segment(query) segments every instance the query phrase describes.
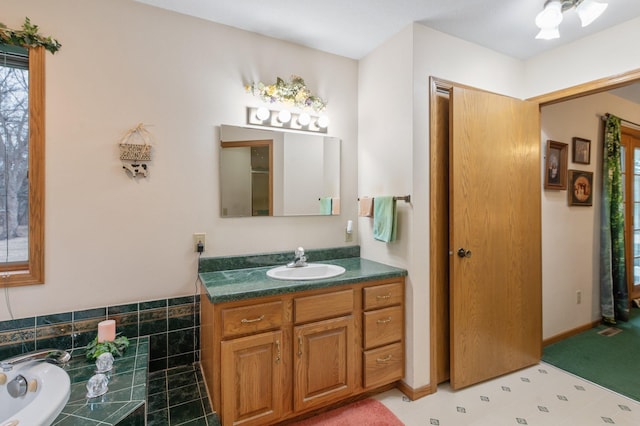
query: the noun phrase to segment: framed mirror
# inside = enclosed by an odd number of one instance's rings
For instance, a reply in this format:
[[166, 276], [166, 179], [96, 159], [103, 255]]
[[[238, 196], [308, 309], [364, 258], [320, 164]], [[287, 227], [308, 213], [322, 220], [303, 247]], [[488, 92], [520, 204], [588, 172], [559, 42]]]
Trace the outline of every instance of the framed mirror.
[[220, 168], [221, 217], [284, 216], [329, 215], [340, 215], [340, 139], [318, 134], [308, 134], [222, 125], [220, 131]]

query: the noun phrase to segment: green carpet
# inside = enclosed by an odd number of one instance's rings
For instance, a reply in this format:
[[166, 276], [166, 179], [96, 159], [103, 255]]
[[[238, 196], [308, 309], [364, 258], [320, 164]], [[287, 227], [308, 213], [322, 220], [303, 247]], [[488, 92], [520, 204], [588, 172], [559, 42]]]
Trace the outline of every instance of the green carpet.
[[597, 333], [610, 327], [602, 325], [548, 346], [544, 348], [542, 360], [550, 364], [638, 401], [640, 401], [640, 309], [634, 308], [631, 311], [630, 321], [626, 323], [620, 322], [613, 327], [623, 331], [608, 337]]

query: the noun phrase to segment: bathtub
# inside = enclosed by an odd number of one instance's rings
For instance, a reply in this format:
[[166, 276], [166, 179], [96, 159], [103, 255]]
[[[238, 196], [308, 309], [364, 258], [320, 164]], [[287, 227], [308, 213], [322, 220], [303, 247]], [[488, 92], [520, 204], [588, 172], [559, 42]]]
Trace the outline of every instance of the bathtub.
[[[50, 425], [66, 405], [70, 395], [70, 378], [66, 371], [59, 367], [50, 363], [33, 361], [16, 365], [11, 371], [0, 372], [0, 426], [18, 426]], [[10, 395], [7, 386], [17, 375], [22, 375], [28, 383], [28, 390], [25, 395], [14, 398]]]

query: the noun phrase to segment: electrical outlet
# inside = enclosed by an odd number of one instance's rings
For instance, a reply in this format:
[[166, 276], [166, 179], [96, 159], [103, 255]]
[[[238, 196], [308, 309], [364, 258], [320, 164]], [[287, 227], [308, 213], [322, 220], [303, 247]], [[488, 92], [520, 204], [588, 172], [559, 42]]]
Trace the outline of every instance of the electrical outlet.
[[204, 249], [206, 246], [206, 233], [194, 233], [193, 236], [193, 243], [194, 251], [198, 253], [198, 242], [202, 243]]
[[577, 290], [579, 291], [576, 291], [576, 302], [577, 304], [581, 304], [582, 293], [581, 290]]

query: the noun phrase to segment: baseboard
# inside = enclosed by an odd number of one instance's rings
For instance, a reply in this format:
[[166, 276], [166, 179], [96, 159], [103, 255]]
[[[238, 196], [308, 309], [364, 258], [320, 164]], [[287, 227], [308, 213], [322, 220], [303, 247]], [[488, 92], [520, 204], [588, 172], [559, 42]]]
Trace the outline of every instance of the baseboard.
[[415, 389], [406, 384], [404, 381], [399, 381], [397, 384], [397, 388], [411, 400], [413, 401], [432, 394], [436, 392], [437, 387], [431, 386], [430, 384], [426, 386], [419, 388]]
[[579, 327], [559, 334], [551, 337], [547, 339], [543, 340], [543, 347], [553, 344], [572, 336], [591, 329], [595, 327], [601, 323], [601, 321], [597, 320]]

